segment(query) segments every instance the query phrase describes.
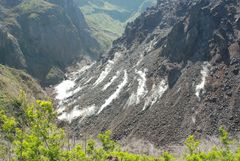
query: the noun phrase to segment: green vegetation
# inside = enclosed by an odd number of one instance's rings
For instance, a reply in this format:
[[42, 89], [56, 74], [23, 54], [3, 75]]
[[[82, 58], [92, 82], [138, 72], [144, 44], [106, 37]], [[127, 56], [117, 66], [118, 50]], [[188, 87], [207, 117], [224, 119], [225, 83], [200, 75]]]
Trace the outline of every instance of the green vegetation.
[[[6, 154], [10, 160], [26, 160], [30, 161], [49, 160], [59, 160], [61, 156], [61, 140], [63, 137], [63, 130], [57, 128], [56, 124], [52, 120], [56, 118], [53, 110], [51, 102], [37, 101], [36, 105], [28, 105], [25, 100], [26, 100], [25, 95], [21, 94], [20, 98], [13, 101], [13, 110], [19, 111], [8, 118], [4, 111], [0, 111], [1, 115], [0, 119], [1, 121], [1, 127], [2, 139], [9, 143], [6, 145], [8, 150]], [[16, 155], [12, 156], [12, 151]], [[7, 158], [4, 155], [3, 158]]]
[[85, 16], [86, 20], [92, 31], [93, 36], [96, 38], [103, 48], [107, 49], [108, 48], [109, 48], [113, 40], [114, 40], [119, 37], [120, 37], [123, 32], [124, 24], [123, 24], [117, 20], [115, 20], [108, 15], [103, 13], [92, 13], [94, 14], [87, 15]]
[[75, 0], [79, 5], [81, 10], [85, 16], [86, 20], [92, 31], [93, 35], [98, 41], [100, 43], [104, 50], [108, 49], [111, 45], [112, 41], [121, 36], [127, 23], [131, 21], [132, 21], [143, 12], [146, 8], [146, 7], [154, 5], [155, 2], [156, 4], [156, 0], [135, 0], [131, 1], [127, 0], [120, 0], [122, 1], [116, 0]]
[[54, 7], [54, 5], [46, 1], [42, 0], [27, 0], [29, 1], [25, 1], [21, 3], [18, 7], [19, 10], [24, 13], [29, 12], [43, 12], [53, 7]]
[[39, 18], [39, 14], [35, 13], [31, 13], [28, 17], [30, 19], [34, 19], [34, 20]]
[[190, 136], [186, 141], [185, 143], [189, 150], [189, 154], [186, 155], [186, 160], [189, 161], [238, 161], [240, 160], [239, 155], [240, 149], [240, 145], [239, 148], [236, 152], [231, 151], [229, 146], [232, 141], [229, 139], [228, 134], [223, 128], [220, 128], [220, 139], [222, 144], [223, 145], [219, 147], [215, 147], [211, 150], [207, 152], [203, 152], [198, 149], [200, 142], [196, 140], [195, 140], [194, 136]]
[[63, 140], [65, 137], [63, 129], [57, 127], [56, 122], [56, 114], [54, 111], [52, 103], [48, 101], [38, 101], [34, 104], [27, 104], [25, 95], [23, 92], [18, 98], [12, 101], [12, 108], [18, 112], [13, 113], [9, 113], [3, 110], [0, 111], [0, 129], [1, 139], [3, 143], [0, 150], [1, 158], [8, 160], [13, 160], [36, 161], [42, 160], [47, 161], [104, 161], [111, 157], [116, 157], [125, 161], [155, 161], [156, 157], [141, 155], [131, 154], [121, 151], [116, 142], [110, 139], [111, 134], [110, 130], [98, 135], [98, 137], [102, 144], [101, 148], [97, 148], [94, 140], [88, 140], [87, 145], [86, 152], [84, 152], [80, 145], [77, 145], [71, 149], [66, 148], [67, 146]]
[[[40, 86], [37, 81], [33, 79], [30, 75], [26, 74], [26, 72], [8, 67], [4, 66], [5, 65], [0, 65], [0, 100], [4, 100], [3, 102], [7, 102], [13, 98], [18, 96], [20, 91], [24, 90], [27, 94], [29, 100], [34, 100], [34, 98], [44, 98], [45, 96], [45, 94]], [[1, 107], [2, 104], [0, 104]], [[3, 107], [5, 107], [4, 104]]]
[[[3, 0], [0, 4], [0, 23], [2, 26], [0, 32], [2, 36], [2, 42], [0, 52], [0, 63], [6, 65], [19, 69], [24, 69], [35, 78], [39, 80], [42, 86], [53, 85], [63, 79], [64, 75], [62, 71], [56, 67], [65, 68], [73, 63], [73, 59], [78, 57], [80, 55], [87, 55], [93, 58], [97, 58], [100, 51], [98, 50], [99, 46], [91, 36], [89, 32], [84, 29], [86, 25], [82, 16], [81, 12], [72, 12], [72, 10], [78, 10], [78, 7], [74, 5], [64, 6], [64, 3], [68, 3], [68, 0], [64, 1], [32, 0]], [[65, 45], [58, 45], [60, 44], [67, 44]]]
[[[121, 149], [117, 142], [111, 139], [111, 132], [107, 131], [98, 135], [98, 138], [101, 143], [101, 146], [96, 146], [96, 142], [93, 140], [88, 140], [85, 151], [79, 144], [71, 148], [64, 142], [66, 138], [64, 130], [56, 126], [56, 114], [54, 111], [52, 103], [48, 101], [37, 101], [33, 104], [27, 104], [25, 93], [21, 93], [19, 98], [12, 100], [11, 107], [16, 113], [10, 113], [4, 110], [0, 110], [0, 137], [1, 142], [0, 147], [0, 157], [4, 160], [37, 161], [41, 160], [46, 161], [104, 161], [108, 160], [131, 161], [172, 161], [177, 160], [174, 156], [167, 152], [163, 152], [162, 156], [157, 157], [139, 154], [134, 154], [123, 151]], [[211, 150], [207, 152], [200, 151], [199, 148], [200, 142], [193, 137], [195, 136], [191, 136], [184, 142], [188, 150], [188, 153], [178, 158], [184, 158], [181, 160], [192, 161], [240, 161], [240, 148], [236, 151], [230, 150], [230, 146], [233, 141], [229, 139], [228, 133], [222, 128], [220, 128], [220, 138], [222, 145], [218, 147], [215, 147]]]

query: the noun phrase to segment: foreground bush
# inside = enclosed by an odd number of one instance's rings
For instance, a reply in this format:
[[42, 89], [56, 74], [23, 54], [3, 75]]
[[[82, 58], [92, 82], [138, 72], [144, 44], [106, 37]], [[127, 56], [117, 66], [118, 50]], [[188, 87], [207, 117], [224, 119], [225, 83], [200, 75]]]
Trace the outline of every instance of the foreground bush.
[[189, 149], [189, 153], [190, 154], [186, 155], [186, 160], [189, 161], [240, 161], [240, 146], [239, 149], [235, 152], [231, 151], [229, 146], [233, 141], [229, 139], [228, 133], [221, 127], [219, 130], [220, 134], [220, 138], [222, 145], [222, 146], [213, 148], [208, 152], [203, 152], [198, 149], [199, 147], [200, 142], [196, 140], [195, 140], [194, 136], [190, 136], [185, 142], [185, 144], [188, 148]]
[[[148, 156], [146, 155], [134, 154], [122, 151], [119, 145], [115, 141], [111, 139], [111, 132], [107, 131], [98, 135], [98, 139], [102, 143], [102, 147], [97, 147], [94, 140], [88, 140], [87, 143], [86, 150], [83, 150], [81, 146], [77, 145], [71, 149], [70, 148], [66, 150], [66, 146], [64, 143], [65, 133], [63, 129], [57, 127], [56, 123], [56, 114], [54, 111], [52, 103], [47, 101], [38, 101], [33, 105], [27, 104], [24, 93], [20, 97], [12, 102], [13, 111], [18, 111], [14, 113], [7, 113], [3, 110], [0, 110], [0, 160], [21, 161], [172, 161], [177, 160], [170, 153], [165, 152], [159, 157]], [[199, 150], [199, 146], [200, 142], [195, 139], [194, 136], [191, 136], [184, 142], [189, 152], [182, 157], [179, 157], [187, 161], [240, 161], [240, 149], [235, 152], [231, 151], [229, 147], [232, 142], [229, 138], [227, 132], [222, 128], [220, 128], [220, 138], [222, 143], [222, 147], [216, 147], [208, 152], [203, 152]]]

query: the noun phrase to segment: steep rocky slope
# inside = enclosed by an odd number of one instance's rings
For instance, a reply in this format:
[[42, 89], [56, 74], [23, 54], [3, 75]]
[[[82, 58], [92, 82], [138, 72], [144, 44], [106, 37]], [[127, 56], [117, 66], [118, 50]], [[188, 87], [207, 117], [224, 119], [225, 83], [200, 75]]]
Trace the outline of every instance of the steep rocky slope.
[[149, 9], [134, 21], [127, 26], [124, 35], [114, 42], [113, 48], [109, 51], [109, 56], [96, 63], [82, 62], [78, 64], [80, 70], [70, 73], [67, 80], [56, 86], [56, 97], [59, 101], [58, 111], [59, 119], [70, 124], [76, 137], [81, 133], [86, 133], [93, 136], [103, 130], [109, 129], [113, 131], [115, 140], [127, 139], [128, 143], [132, 139], [147, 140], [157, 145], [179, 143], [189, 135], [193, 133], [198, 136], [215, 135], [220, 126], [224, 126], [233, 134], [238, 134], [240, 122], [240, 74], [240, 45], [239, 41], [240, 25], [240, 2], [235, 0], [222, 1], [218, 0], [209, 1], [205, 0], [158, 0], [157, 6]]
[[76, 3], [79, 4], [80, 8], [84, 15], [93, 35], [98, 41], [101, 45], [104, 51], [108, 50], [111, 47], [112, 41], [120, 37], [122, 34], [127, 23], [131, 21], [132, 21], [144, 11], [148, 7], [155, 5], [157, 0], [133, 0], [135, 1], [124, 0], [118, 1], [120, 0], [75, 0]]
[[77, 58], [81, 56], [87, 56], [93, 59], [98, 59], [98, 52], [99, 45], [94, 38], [91, 37], [88, 27], [83, 16], [78, 7], [74, 4], [72, 0], [48, 0], [2, 0], [0, 3], [1, 10], [0, 11], [0, 33], [1, 37], [0, 46], [0, 63], [17, 68], [25, 69], [32, 75], [40, 81], [42, 85], [54, 84], [63, 78], [63, 74], [65, 67], [69, 65]]

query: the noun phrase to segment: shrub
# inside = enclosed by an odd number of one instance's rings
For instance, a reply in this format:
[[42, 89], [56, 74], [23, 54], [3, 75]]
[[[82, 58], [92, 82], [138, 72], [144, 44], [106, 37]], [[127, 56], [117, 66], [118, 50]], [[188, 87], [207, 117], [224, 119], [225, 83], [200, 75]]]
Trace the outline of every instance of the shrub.
[[[71, 149], [66, 149], [63, 141], [65, 136], [63, 129], [57, 127], [56, 122], [56, 114], [54, 111], [52, 102], [46, 101], [38, 101], [34, 104], [27, 104], [25, 95], [22, 93], [19, 98], [12, 101], [12, 108], [18, 112], [11, 115], [3, 110], [0, 110], [0, 157], [6, 160], [37, 161], [41, 160], [46, 161], [105, 161], [113, 159], [120, 161], [172, 161], [177, 160], [170, 153], [164, 152], [161, 157], [156, 158], [152, 156], [139, 154], [135, 154], [123, 151], [121, 149], [117, 142], [111, 139], [111, 131], [107, 131], [100, 133], [97, 137], [101, 143], [101, 147], [97, 147], [95, 140], [88, 140], [86, 150], [85, 152], [80, 145], [77, 145]], [[222, 143], [222, 146], [212, 148], [209, 152], [200, 151], [199, 148], [200, 142], [192, 135], [186, 139], [185, 144], [188, 149], [188, 153], [183, 156], [186, 161], [240, 161], [240, 148], [235, 152], [230, 150], [230, 146], [233, 142], [229, 137], [229, 133], [222, 128], [219, 129], [220, 135], [220, 139]]]

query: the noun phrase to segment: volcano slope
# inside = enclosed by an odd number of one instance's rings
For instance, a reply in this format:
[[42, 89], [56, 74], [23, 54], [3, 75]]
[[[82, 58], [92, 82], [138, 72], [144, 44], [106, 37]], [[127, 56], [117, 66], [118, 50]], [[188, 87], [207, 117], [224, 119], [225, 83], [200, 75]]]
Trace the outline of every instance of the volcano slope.
[[218, 0], [209, 1], [205, 0], [187, 0], [183, 1], [173, 0], [159, 0], [157, 6], [150, 8], [133, 22], [127, 26], [124, 35], [113, 43], [113, 47], [107, 57], [96, 63], [82, 62], [78, 64], [79, 70], [69, 74], [68, 80], [63, 82], [56, 87], [56, 97], [59, 101], [58, 110], [60, 123], [69, 123], [76, 137], [83, 133], [94, 135], [104, 130], [109, 129], [113, 131], [114, 138], [118, 140], [127, 139], [140, 139], [147, 140], [159, 146], [169, 144], [179, 143], [191, 134], [201, 137], [218, 134], [218, 127], [223, 126], [233, 134], [238, 134], [240, 122], [240, 77], [239, 73], [240, 67], [240, 6], [240, 2], [235, 0], [222, 1]]

